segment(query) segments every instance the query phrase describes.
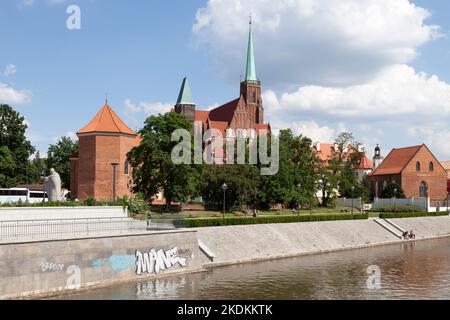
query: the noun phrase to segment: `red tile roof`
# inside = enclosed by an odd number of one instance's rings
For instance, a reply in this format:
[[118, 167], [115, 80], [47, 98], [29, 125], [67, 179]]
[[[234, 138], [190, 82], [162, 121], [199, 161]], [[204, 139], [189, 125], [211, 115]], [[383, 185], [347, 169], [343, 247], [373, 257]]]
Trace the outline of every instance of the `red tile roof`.
[[368, 159], [366, 155], [363, 155], [361, 159], [359, 169], [368, 170], [374, 169], [373, 168], [373, 162]]
[[230, 123], [232, 121], [235, 111], [237, 108], [239, 104], [240, 98], [238, 98], [226, 104], [214, 109], [209, 112], [209, 116], [210, 120], [215, 121], [219, 121], [226, 122]]
[[129, 128], [119, 117], [112, 109], [107, 103], [102, 108], [89, 123], [89, 124], [82, 128], [78, 133], [79, 134], [99, 132], [100, 133], [120, 133], [125, 134], [136, 135], [136, 132]]
[[424, 145], [419, 145], [421, 146], [416, 146], [397, 149], [393, 149], [388, 155], [385, 159], [380, 165], [373, 173], [373, 175], [386, 175], [397, 174], [401, 173], [406, 166], [416, 154]]

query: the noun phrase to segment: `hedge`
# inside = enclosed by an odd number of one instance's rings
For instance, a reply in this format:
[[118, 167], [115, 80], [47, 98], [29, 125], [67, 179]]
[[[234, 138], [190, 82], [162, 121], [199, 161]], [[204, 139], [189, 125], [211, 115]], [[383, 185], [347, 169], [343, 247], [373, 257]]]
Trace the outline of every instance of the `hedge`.
[[206, 227], [219, 226], [242, 225], [267, 224], [280, 223], [291, 223], [304, 222], [325, 221], [348, 220], [357, 220], [368, 219], [368, 214], [339, 214], [335, 215], [316, 215], [286, 216], [276, 216], [260, 217], [256, 218], [252, 217], [244, 217], [228, 218], [224, 219], [216, 218], [194, 219], [180, 220], [175, 223], [181, 226], [189, 228]]
[[383, 219], [401, 218], [420, 217], [430, 217], [445, 216], [449, 216], [448, 212], [427, 212], [398, 212], [396, 213], [382, 213], [378, 216]]

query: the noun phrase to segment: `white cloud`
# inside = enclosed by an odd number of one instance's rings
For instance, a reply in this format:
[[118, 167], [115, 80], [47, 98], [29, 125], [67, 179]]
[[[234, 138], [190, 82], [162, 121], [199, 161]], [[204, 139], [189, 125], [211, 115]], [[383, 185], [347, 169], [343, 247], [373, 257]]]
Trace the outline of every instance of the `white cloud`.
[[13, 75], [17, 72], [17, 69], [15, 65], [13, 64], [8, 64], [5, 68], [3, 72], [3, 75], [6, 77]]
[[331, 85], [350, 85], [369, 81], [381, 70], [394, 64], [403, 64], [412, 60], [417, 54], [417, 48], [439, 36], [439, 26], [425, 24], [430, 15], [427, 10], [417, 6], [407, 0], [281, 0], [277, 1], [263, 0], [209, 0], [206, 6], [198, 10], [195, 24], [193, 30], [199, 42], [210, 46], [218, 68], [228, 80], [235, 80], [237, 75], [244, 72], [248, 16], [251, 11], [254, 17], [253, 28], [258, 74], [266, 85], [283, 87], [296, 86], [304, 84]]
[[174, 105], [175, 104], [157, 102], [153, 103], [141, 102], [137, 105], [133, 103], [130, 99], [126, 99], [124, 102], [126, 111], [128, 111], [128, 113], [137, 113], [142, 112], [148, 115], [148, 116], [153, 115], [163, 114], [171, 110], [171, 109]]
[[0, 83], [0, 103], [17, 104], [23, 104], [27, 103], [31, 101], [31, 94], [29, 90], [17, 90], [12, 87], [8, 84]]
[[417, 73], [413, 68], [406, 65], [396, 65], [388, 68], [382, 72], [373, 80], [365, 84], [343, 87], [305, 86], [292, 93], [284, 93], [278, 98], [274, 92], [269, 90], [265, 94], [265, 104], [270, 114], [282, 111], [293, 114], [311, 115], [337, 119], [341, 118], [350, 119], [390, 119], [407, 115], [417, 119], [432, 118], [439, 118], [450, 115], [450, 85], [442, 81], [435, 75], [429, 76], [424, 73]]

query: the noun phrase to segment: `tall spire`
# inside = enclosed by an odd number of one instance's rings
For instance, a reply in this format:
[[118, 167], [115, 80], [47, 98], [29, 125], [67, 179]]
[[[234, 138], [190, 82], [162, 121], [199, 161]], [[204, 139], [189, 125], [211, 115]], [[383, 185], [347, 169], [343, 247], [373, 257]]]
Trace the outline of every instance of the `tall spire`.
[[252, 32], [252, 17], [250, 14], [249, 27], [249, 35], [248, 44], [247, 59], [246, 76], [245, 80], [248, 81], [257, 81], [255, 64], [254, 53], [253, 41]]
[[193, 100], [189, 84], [186, 77], [183, 80], [179, 95], [177, 101], [177, 105], [195, 105], [195, 103]]

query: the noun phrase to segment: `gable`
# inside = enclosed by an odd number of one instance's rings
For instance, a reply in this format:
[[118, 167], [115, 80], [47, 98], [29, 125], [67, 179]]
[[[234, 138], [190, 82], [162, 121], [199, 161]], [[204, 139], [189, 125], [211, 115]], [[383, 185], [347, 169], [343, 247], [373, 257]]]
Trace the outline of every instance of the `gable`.
[[421, 168], [420, 173], [430, 173], [429, 166], [430, 162], [434, 163], [433, 164], [433, 173], [440, 173], [447, 174], [447, 172], [440, 162], [436, 158], [432, 152], [428, 148], [426, 145], [422, 145], [418, 151], [411, 159], [402, 171], [409, 172], [416, 172], [416, 165], [419, 161]]

